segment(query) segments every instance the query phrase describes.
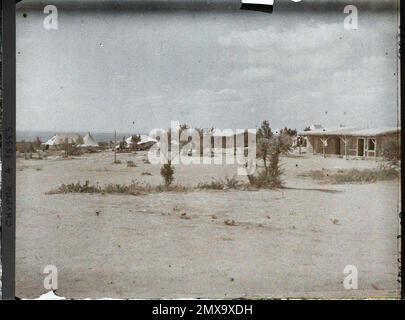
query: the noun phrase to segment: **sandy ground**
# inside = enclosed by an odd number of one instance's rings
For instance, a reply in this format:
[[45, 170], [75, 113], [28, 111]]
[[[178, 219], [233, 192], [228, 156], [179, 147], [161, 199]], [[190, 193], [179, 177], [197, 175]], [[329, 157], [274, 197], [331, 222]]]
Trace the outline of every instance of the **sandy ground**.
[[[117, 155], [123, 164], [112, 164], [113, 156], [108, 152], [67, 160], [17, 160], [17, 296], [25, 298], [37, 297], [47, 291], [43, 287], [43, 270], [46, 265], [54, 265], [58, 268], [59, 294], [71, 298], [100, 297], [131, 298], [174, 298], [183, 297], [204, 298], [269, 297], [397, 297], [397, 252], [399, 181], [392, 181], [358, 185], [326, 185], [298, 175], [311, 169], [372, 168], [378, 164], [374, 161], [350, 160], [309, 156], [283, 158], [286, 189], [275, 191], [200, 191], [184, 193], [162, 193], [143, 196], [71, 194], [49, 195], [44, 194], [64, 183], [89, 180], [94, 183], [129, 183], [134, 179], [154, 184], [161, 183], [160, 168], [143, 162], [144, 153]], [[232, 177], [236, 172], [236, 166], [183, 166], [176, 166], [176, 183], [192, 186], [215, 177]], [[345, 265], [355, 265], [358, 270], [358, 290], [346, 291], [343, 286]], [[238, 225], [230, 227], [223, 222], [227, 219], [234, 219]], [[133, 160], [138, 167], [127, 169], [126, 160]], [[190, 219], [180, 218], [184, 212]], [[140, 175], [148, 171], [152, 176]]]

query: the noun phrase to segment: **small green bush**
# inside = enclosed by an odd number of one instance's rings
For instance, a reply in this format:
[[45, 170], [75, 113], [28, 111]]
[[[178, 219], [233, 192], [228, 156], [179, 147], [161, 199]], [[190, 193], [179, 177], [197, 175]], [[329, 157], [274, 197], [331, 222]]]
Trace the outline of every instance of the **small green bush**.
[[163, 165], [161, 169], [160, 173], [164, 180], [165, 186], [167, 187], [171, 185], [173, 183], [174, 179], [174, 169], [170, 162], [168, 163]]

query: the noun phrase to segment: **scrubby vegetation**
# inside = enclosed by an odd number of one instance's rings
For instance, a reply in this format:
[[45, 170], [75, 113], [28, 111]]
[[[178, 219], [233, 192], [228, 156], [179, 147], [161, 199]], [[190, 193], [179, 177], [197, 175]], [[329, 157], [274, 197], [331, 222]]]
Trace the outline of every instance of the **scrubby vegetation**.
[[72, 156], [79, 156], [83, 154], [83, 150], [78, 146], [83, 143], [83, 141], [82, 137], [79, 137], [77, 141], [78, 142], [71, 142], [67, 137], [65, 140], [62, 146], [63, 152], [64, 150], [64, 155], [65, 157]]
[[90, 184], [89, 180], [83, 183], [79, 181], [79, 182], [67, 184], [63, 184], [59, 187], [46, 193], [46, 194], [51, 195], [57, 194], [80, 193], [103, 194], [115, 194], [138, 195], [144, 195], [152, 193], [165, 192], [183, 192], [190, 191], [186, 187], [173, 185], [174, 186], [157, 185], [159, 186], [152, 186], [148, 184], [141, 183], [137, 181], [133, 181], [129, 184], [107, 184], [102, 186], [98, 184]]
[[136, 167], [137, 165], [133, 162], [135, 161], [127, 161], [127, 167]]
[[400, 144], [398, 139], [392, 139], [388, 141], [387, 142], [383, 148], [382, 155], [385, 160], [392, 164], [396, 165], [399, 163], [401, 156]]
[[248, 186], [240, 181], [236, 178], [234, 177], [230, 178], [226, 177], [225, 179], [214, 179], [210, 182], [203, 182], [198, 184], [196, 188], [202, 190], [219, 190], [236, 189], [240, 190], [241, 189], [247, 189]]
[[154, 190], [150, 185], [138, 183], [137, 181], [134, 181], [130, 184], [108, 184], [104, 186], [101, 186], [97, 184], [91, 185], [89, 181], [86, 181], [83, 185], [80, 181], [76, 183], [63, 184], [58, 188], [47, 193], [48, 194], [55, 194], [78, 193], [88, 193], [111, 194], [119, 194], [140, 195], [150, 193]]
[[31, 141], [25, 141], [17, 142], [16, 145], [16, 150], [21, 153], [33, 153], [38, 151], [41, 147], [42, 142], [40, 138], [38, 136], [35, 140]]
[[223, 181], [219, 180], [213, 180], [210, 182], [203, 182], [198, 184], [197, 187], [198, 189], [213, 190], [223, 190], [225, 187]]
[[336, 172], [331, 172], [327, 170], [312, 170], [307, 173], [301, 175], [301, 176], [308, 177], [328, 183], [338, 184], [351, 183], [373, 183], [378, 181], [391, 180], [395, 179], [399, 177], [399, 172], [397, 168], [385, 166], [381, 166], [374, 170], [368, 169], [355, 169], [339, 170]]

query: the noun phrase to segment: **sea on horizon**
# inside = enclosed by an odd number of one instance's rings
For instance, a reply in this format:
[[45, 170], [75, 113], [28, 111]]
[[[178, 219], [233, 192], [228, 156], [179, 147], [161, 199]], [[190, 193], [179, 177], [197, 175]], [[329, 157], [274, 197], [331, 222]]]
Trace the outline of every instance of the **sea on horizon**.
[[[23, 131], [17, 130], [16, 135], [16, 141], [19, 142], [26, 141], [26, 142], [30, 141], [34, 141], [38, 136], [42, 142], [46, 142], [56, 134], [79, 134], [84, 137], [88, 132], [64, 132], [42, 131]], [[100, 143], [103, 142], [107, 142], [114, 141], [114, 131], [110, 132], [90, 132], [90, 133], [96, 141]], [[117, 132], [117, 141], [121, 140], [135, 134], [141, 134], [139, 133]]]

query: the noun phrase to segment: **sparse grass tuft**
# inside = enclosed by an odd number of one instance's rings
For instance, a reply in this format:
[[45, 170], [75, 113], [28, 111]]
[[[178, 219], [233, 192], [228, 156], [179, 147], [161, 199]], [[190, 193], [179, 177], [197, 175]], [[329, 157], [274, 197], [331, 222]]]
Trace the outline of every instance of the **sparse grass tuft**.
[[225, 185], [223, 181], [217, 180], [212, 180], [212, 181], [208, 183], [208, 182], [199, 183], [197, 186], [198, 189], [210, 190], [223, 190], [225, 187]]
[[227, 219], [224, 221], [225, 225], [230, 226], [238, 226], [238, 223], [231, 219]]
[[150, 185], [141, 184], [135, 181], [128, 185], [124, 184], [108, 184], [102, 187], [97, 184], [92, 186], [87, 180], [83, 185], [80, 181], [76, 183], [63, 184], [58, 188], [47, 193], [51, 195], [54, 194], [79, 193], [109, 194], [117, 194], [140, 195], [150, 193], [154, 190]]
[[136, 167], [137, 165], [132, 161], [127, 161], [127, 167]]
[[243, 185], [236, 177], [234, 177], [230, 178], [226, 177], [225, 178], [224, 183], [226, 187], [226, 188], [231, 189], [238, 189], [244, 186]]
[[210, 190], [215, 190], [236, 189], [245, 189], [246, 186], [244, 184], [234, 177], [230, 178], [226, 177], [224, 180], [214, 179], [210, 182], [204, 182], [200, 183], [197, 185], [197, 189]]
[[190, 190], [186, 187], [181, 185], [172, 185], [168, 186], [160, 184], [161, 185], [156, 186], [155, 188], [155, 192], [186, 192]]
[[330, 220], [332, 221], [331, 222], [335, 225], [339, 225], [339, 220], [335, 218]]

